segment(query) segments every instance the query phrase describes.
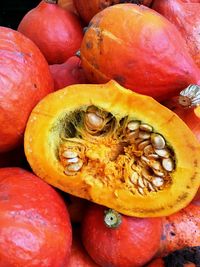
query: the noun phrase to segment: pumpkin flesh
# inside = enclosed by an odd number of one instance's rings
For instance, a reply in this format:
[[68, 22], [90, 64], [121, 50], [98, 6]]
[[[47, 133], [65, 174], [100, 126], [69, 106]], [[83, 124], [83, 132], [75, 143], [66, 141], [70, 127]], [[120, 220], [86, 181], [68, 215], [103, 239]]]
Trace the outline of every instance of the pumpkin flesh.
[[[199, 158], [200, 146], [192, 133], [178, 117], [178, 116], [151, 98], [133, 92], [122, 87], [113, 80], [103, 85], [72, 85], [53, 93], [49, 95], [35, 107], [29, 119], [25, 134], [25, 151], [27, 159], [33, 170], [37, 175], [51, 184], [70, 194], [81, 197], [114, 209], [124, 214], [141, 217], [166, 215], [174, 212], [186, 206], [193, 198], [199, 186], [200, 165]], [[137, 142], [150, 141], [150, 136], [165, 140], [165, 149], [169, 154], [168, 159], [163, 161], [169, 163], [168, 167], [161, 167], [162, 158], [155, 156], [148, 160], [143, 154], [144, 144], [133, 144]], [[140, 123], [140, 128], [137, 132], [131, 131], [128, 126]], [[98, 131], [99, 121], [102, 127]], [[151, 127], [151, 134], [146, 128]], [[170, 165], [172, 170], [166, 171]], [[176, 131], [171, 130], [176, 126]], [[151, 167], [155, 163], [157, 167]], [[145, 178], [146, 172], [149, 177]], [[145, 128], [147, 132], [141, 130]]]

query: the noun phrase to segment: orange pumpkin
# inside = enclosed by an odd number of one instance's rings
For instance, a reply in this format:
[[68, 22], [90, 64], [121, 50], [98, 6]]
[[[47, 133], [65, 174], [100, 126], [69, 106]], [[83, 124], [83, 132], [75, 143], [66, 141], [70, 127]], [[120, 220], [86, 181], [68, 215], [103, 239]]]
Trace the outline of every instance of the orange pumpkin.
[[58, 267], [65, 266], [69, 259], [71, 249], [72, 235], [72, 230], [66, 205], [60, 195], [51, 187], [33, 174], [20, 168], [1, 168], [0, 171], [0, 267], [22, 267], [26, 266], [31, 267]]
[[166, 255], [176, 250], [183, 249], [181, 248], [188, 247], [199, 246], [200, 242], [200, 201], [194, 201], [185, 208], [176, 213], [171, 215], [164, 218], [163, 225], [163, 231], [160, 249], [159, 250], [158, 255]]
[[[127, 0], [86, 0], [88, 1], [82, 0], [73, 0], [75, 6], [81, 18], [87, 23], [89, 23], [93, 16], [97, 14], [97, 13], [110, 6], [121, 3], [129, 3], [147, 5], [145, 6], [150, 6], [152, 2], [152, 0], [131, 0], [133, 1]], [[63, 0], [61, 1], [65, 1], [67, 0]]]
[[111, 209], [108, 209], [102, 206], [92, 204], [88, 208], [84, 216], [82, 224], [82, 241], [87, 251], [94, 261], [101, 266], [124, 267], [133, 267], [144, 266], [156, 253], [159, 247], [162, 230], [162, 218], [140, 218], [124, 216]]
[[194, 62], [188, 51], [185, 41], [175, 26], [162, 16], [156, 12], [142, 5], [140, 6], [132, 4], [119, 4], [107, 8], [95, 15], [91, 21], [83, 39], [81, 47], [81, 54], [82, 66], [89, 81], [93, 83], [103, 83], [111, 79], [115, 80], [125, 87], [131, 89], [136, 92], [151, 96], [161, 101], [177, 94], [191, 83], [196, 84], [200, 83], [200, 70]]
[[4, 27], [0, 27], [0, 126], [0, 153], [15, 149], [18, 146], [23, 143], [23, 136], [27, 120], [33, 107], [47, 94], [53, 91], [53, 81], [48, 64], [38, 47], [29, 39], [22, 34], [9, 28]]
[[200, 69], [200, 37], [199, 32], [200, 18], [199, 14], [200, 6], [200, 1], [198, 2], [188, 2], [186, 3], [181, 0], [156, 0], [153, 2], [153, 6], [152, 8], [164, 16], [176, 26], [182, 35], [186, 42], [189, 49], [189, 51], [194, 60]]
[[198, 267], [200, 263], [200, 246], [195, 246], [197, 247], [187, 247], [180, 250], [175, 251], [162, 258], [157, 258], [155, 259], [150, 263], [145, 267]]
[[48, 95], [34, 108], [27, 124], [25, 135], [25, 153], [32, 170], [42, 179], [68, 193], [114, 209], [124, 214], [139, 217], [154, 217], [172, 214], [189, 204], [199, 188], [200, 180], [200, 160], [199, 156], [200, 150], [200, 145], [191, 131], [177, 115], [150, 97], [138, 94], [124, 88], [115, 82], [111, 81], [105, 85], [93, 84], [84, 84], [72, 85]]
[[83, 33], [82, 26], [77, 16], [71, 12], [62, 8], [58, 6], [56, 0], [43, 0], [34, 8], [27, 13], [25, 15], [20, 22], [18, 27], [18, 31], [22, 33], [33, 41], [39, 47], [43, 54], [46, 58], [49, 64], [59, 64], [64, 62], [71, 56], [75, 55], [81, 44]]

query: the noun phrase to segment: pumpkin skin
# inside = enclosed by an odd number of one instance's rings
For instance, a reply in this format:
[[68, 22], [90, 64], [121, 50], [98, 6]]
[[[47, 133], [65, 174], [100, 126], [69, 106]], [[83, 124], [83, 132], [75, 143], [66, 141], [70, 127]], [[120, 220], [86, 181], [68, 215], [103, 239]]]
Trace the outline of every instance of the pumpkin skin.
[[63, 9], [56, 4], [56, 1], [49, 1], [41, 1], [38, 6], [27, 13], [22, 19], [18, 27], [18, 31], [22, 33], [36, 43], [46, 58], [49, 64], [57, 64], [64, 63], [67, 59], [75, 54], [80, 47], [83, 35], [83, 32], [81, 24], [77, 16], [71, 12]]
[[72, 238], [72, 230], [68, 212], [63, 200], [57, 192], [53, 188], [31, 173], [20, 168], [1, 168], [0, 171], [0, 231], [1, 235], [0, 244], [0, 266], [13, 267], [15, 266], [22, 267], [26, 266], [31, 267], [57, 267], [64, 266], [67, 262], [70, 254]]
[[110, 6], [121, 3], [129, 3], [147, 5], [145, 6], [150, 6], [152, 2], [152, 0], [134, 0], [130, 1], [123, 0], [125, 1], [115, 0], [108, 0], [110, 1], [104, 0], [87, 0], [87, 2], [83, 0], [74, 0], [74, 5], [80, 16], [86, 23], [89, 23], [93, 16], [97, 14], [97, 13]]
[[[52, 185], [68, 193], [114, 209], [123, 214], [139, 217], [154, 217], [168, 215], [175, 212], [184, 207], [192, 200], [198, 189], [200, 181], [199, 176], [199, 157], [200, 145], [191, 131], [177, 115], [157, 102], [152, 98], [138, 94], [124, 88], [115, 82], [111, 81], [103, 85], [88, 84], [72, 85], [48, 95], [33, 110], [26, 127], [25, 136], [25, 153], [32, 170], [41, 178]], [[145, 189], [145, 193], [140, 189], [136, 187], [129, 181], [132, 171], [129, 166], [129, 161], [123, 151], [124, 142], [120, 143], [114, 137], [120, 135], [121, 127], [126, 131], [126, 126], [121, 126], [127, 115], [131, 119], [138, 120], [153, 126], [156, 132], [161, 133], [173, 149], [175, 154], [175, 170], [169, 174], [173, 182], [165, 183], [163, 190], [149, 191]], [[98, 139], [98, 135], [93, 137], [85, 128], [85, 122], [80, 118], [88, 118], [84, 116], [86, 108], [90, 108], [91, 104], [100, 109], [103, 113], [110, 112], [112, 118], [108, 124], [108, 131]], [[78, 164], [70, 165], [68, 159], [62, 157], [66, 146], [69, 151], [77, 148], [77, 154], [82, 153], [79, 158], [74, 159]], [[130, 150], [134, 149], [130, 143], [125, 149], [127, 156], [132, 158]], [[76, 125], [83, 137], [81, 139], [72, 125]], [[126, 137], [122, 134], [122, 140], [126, 140]], [[73, 172], [74, 167], [79, 169]], [[121, 174], [125, 177], [123, 181]], [[173, 130], [175, 126], [177, 131]], [[71, 169], [68, 169], [69, 164]]]
[[[187, 87], [190, 83], [199, 84], [199, 70], [187, 50], [185, 41], [174, 25], [165, 18], [149, 8], [132, 4], [119, 4], [107, 8], [95, 15], [91, 21], [89, 26], [84, 36], [80, 51], [81, 53], [82, 66], [89, 81], [93, 83], [103, 83], [111, 79], [115, 80], [125, 87], [131, 89], [136, 92], [151, 96], [160, 101], [167, 99], [172, 96], [176, 95], [183, 89]], [[107, 63], [112, 61], [112, 65]]]
[[[120, 225], [115, 228], [110, 228], [105, 225], [104, 218], [106, 208], [98, 205], [90, 205], [88, 208], [83, 219], [82, 226], [82, 241], [87, 251], [94, 261], [101, 266], [124, 267], [133, 267], [144, 266], [155, 254], [159, 246], [162, 230], [162, 218], [138, 218], [126, 216], [122, 216]], [[131, 251], [131, 254], [126, 252]]]
[[165, 1], [159, 0], [155, 0], [153, 4], [152, 8], [164, 16], [176, 26], [182, 35], [186, 42], [190, 53], [199, 68], [200, 68], [200, 38], [198, 30], [194, 30], [198, 28], [200, 23], [200, 19], [198, 10], [200, 9], [200, 2], [198, 3], [184, 3], [183, 1], [179, 0], [169, 0]]
[[23, 139], [23, 135], [28, 117], [31, 111], [41, 98], [53, 91], [53, 80], [47, 63], [44, 57], [36, 45], [30, 40], [17, 31], [4, 27], [0, 27], [0, 85], [0, 124], [3, 126], [0, 130], [0, 153], [8, 151], [13, 149], [22, 143]]
[[66, 267], [100, 267], [100, 266], [96, 264], [88, 254], [82, 244], [80, 236], [81, 236], [80, 229], [78, 228], [77, 230], [74, 226], [73, 232], [73, 236], [71, 252], [69, 260], [69, 262]]
[[199, 246], [196, 246], [192, 247], [184, 247], [183, 249], [174, 251], [173, 253], [170, 253], [166, 256], [162, 258], [158, 258], [153, 260], [150, 264], [147, 265], [147, 267], [173, 267], [171, 266], [178, 267], [198, 267], [200, 262], [200, 248]]
[[67, 195], [66, 200], [66, 201], [71, 222], [76, 224], [81, 223], [82, 220], [86, 209], [87, 209], [87, 204], [89, 203], [85, 200], [81, 198], [76, 197], [72, 195]]
[[73, 3], [73, 0], [58, 0], [58, 5], [62, 8], [66, 10], [70, 11], [76, 14], [77, 16], [77, 12], [75, 7]]
[[185, 208], [176, 213], [166, 217], [163, 222], [163, 237], [161, 241], [161, 245], [158, 254], [164, 256], [174, 251], [182, 249], [185, 247], [199, 246], [200, 242], [200, 203], [198, 200], [191, 203]]
[[50, 69], [52, 76], [54, 80], [54, 89], [56, 90], [61, 89], [69, 85], [76, 84], [80, 84], [87, 83], [87, 81], [85, 75], [81, 66], [81, 60], [76, 56], [72, 56], [74, 57], [71, 57], [65, 62], [61, 64], [58, 64], [50, 65]]

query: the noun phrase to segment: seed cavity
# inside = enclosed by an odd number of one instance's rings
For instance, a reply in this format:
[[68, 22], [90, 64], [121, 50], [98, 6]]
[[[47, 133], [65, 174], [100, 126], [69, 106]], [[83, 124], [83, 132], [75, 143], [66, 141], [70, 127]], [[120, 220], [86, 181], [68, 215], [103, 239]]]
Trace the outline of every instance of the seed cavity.
[[[125, 116], [119, 119], [119, 114], [115, 115], [98, 107], [92, 105], [75, 112], [66, 123], [66, 129], [59, 148], [59, 156], [63, 171], [68, 176], [75, 176], [80, 173], [84, 173], [82, 176], [86, 184], [93, 184], [105, 186], [113, 188], [113, 196], [119, 198], [118, 188], [129, 190], [131, 194], [139, 194], [142, 198], [149, 194], [154, 194], [159, 191], [164, 189], [172, 183], [172, 174], [176, 167], [175, 155], [173, 150], [163, 135], [154, 130], [153, 126], [145, 122]], [[112, 185], [117, 184], [117, 187]]]

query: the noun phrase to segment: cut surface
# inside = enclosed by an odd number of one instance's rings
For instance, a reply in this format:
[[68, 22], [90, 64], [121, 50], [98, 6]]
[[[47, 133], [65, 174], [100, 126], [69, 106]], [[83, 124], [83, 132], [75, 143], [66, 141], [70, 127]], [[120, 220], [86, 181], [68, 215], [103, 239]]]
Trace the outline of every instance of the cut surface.
[[104, 85], [74, 85], [49, 95], [36, 106], [30, 117], [25, 134], [25, 149], [28, 160], [34, 172], [49, 183], [67, 192], [117, 210], [124, 214], [142, 217], [168, 215], [184, 207], [192, 200], [199, 186], [200, 166], [198, 155], [200, 151], [200, 146], [192, 133], [175, 114], [162, 106], [150, 97], [141, 96], [126, 89], [111, 81]]

